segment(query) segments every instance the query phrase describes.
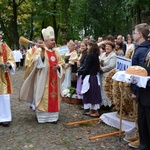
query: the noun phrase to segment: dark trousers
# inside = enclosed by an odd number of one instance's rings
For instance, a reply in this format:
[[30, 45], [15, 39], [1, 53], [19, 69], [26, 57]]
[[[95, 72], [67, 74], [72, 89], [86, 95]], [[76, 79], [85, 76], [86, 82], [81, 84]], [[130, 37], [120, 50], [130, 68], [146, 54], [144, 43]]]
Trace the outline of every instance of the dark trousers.
[[16, 62], [16, 68], [19, 68], [20, 64], [20, 62]]
[[20, 66], [23, 67], [24, 65], [24, 59], [25, 58], [21, 59]]
[[140, 150], [150, 150], [150, 106], [144, 106], [140, 104], [140, 103], [139, 101], [138, 108], [138, 123], [139, 129], [140, 145]]

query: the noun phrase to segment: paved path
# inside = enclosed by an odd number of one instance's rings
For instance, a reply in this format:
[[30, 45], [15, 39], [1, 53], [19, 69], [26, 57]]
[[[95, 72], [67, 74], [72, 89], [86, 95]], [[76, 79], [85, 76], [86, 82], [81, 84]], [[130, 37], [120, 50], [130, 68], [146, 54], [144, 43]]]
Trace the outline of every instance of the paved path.
[[5, 128], [0, 125], [0, 150], [133, 150], [128, 147], [127, 143], [122, 140], [119, 143], [119, 137], [117, 136], [109, 137], [93, 141], [89, 141], [89, 137], [99, 135], [106, 133], [117, 131], [116, 129], [108, 126], [103, 123], [94, 122], [72, 127], [66, 127], [66, 123], [80, 120], [91, 119], [87, 116], [82, 115], [83, 111], [78, 109], [78, 106], [76, 106], [62, 102], [61, 105], [60, 117], [59, 121], [56, 125], [47, 123], [43, 124], [38, 124], [36, 119], [35, 112], [29, 108], [27, 103], [23, 102], [18, 102], [18, 95], [19, 89], [22, 83], [22, 78], [25, 71], [21, 70], [17, 70], [15, 76], [12, 76], [13, 80], [14, 93], [11, 96], [11, 103], [13, 120], [10, 126]]

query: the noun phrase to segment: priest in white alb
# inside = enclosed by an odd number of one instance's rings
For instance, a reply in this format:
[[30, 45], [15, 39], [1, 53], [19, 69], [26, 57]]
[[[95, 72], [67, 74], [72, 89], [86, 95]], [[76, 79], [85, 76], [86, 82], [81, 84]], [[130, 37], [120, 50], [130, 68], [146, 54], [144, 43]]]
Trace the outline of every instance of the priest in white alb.
[[35, 100], [36, 114], [38, 122], [39, 123], [44, 123], [48, 122], [56, 124], [59, 118], [60, 102], [61, 101], [60, 88], [61, 77], [63, 76], [64, 72], [64, 64], [65, 64], [63, 59], [59, 53], [55, 48], [55, 42], [54, 29], [50, 26], [45, 29], [42, 30], [42, 34], [44, 39], [44, 45], [45, 46], [41, 47], [41, 52], [32, 65], [34, 65], [33, 69], [30, 74], [24, 82], [21, 88], [20, 93], [20, 100], [25, 100], [29, 102], [32, 102], [33, 98], [33, 96], [35, 96]]

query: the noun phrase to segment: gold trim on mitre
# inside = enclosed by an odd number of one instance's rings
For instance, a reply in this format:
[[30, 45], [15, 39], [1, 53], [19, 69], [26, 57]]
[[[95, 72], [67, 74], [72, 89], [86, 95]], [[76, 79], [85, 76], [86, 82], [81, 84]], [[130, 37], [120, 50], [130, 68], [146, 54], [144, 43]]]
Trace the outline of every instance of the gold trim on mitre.
[[49, 26], [45, 29], [46, 28], [42, 29], [42, 33], [44, 40], [55, 38], [54, 29], [50, 26]]

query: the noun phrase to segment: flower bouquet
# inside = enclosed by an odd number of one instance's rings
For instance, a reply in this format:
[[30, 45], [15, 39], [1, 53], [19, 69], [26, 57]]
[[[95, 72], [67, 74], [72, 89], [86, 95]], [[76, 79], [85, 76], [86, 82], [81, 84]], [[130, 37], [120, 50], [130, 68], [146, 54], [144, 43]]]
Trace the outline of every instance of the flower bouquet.
[[63, 96], [62, 101], [72, 104], [77, 104], [75, 105], [82, 104], [82, 99], [78, 99], [78, 97], [76, 93], [76, 88], [72, 87], [67, 87], [67, 89], [66, 89], [62, 92]]

